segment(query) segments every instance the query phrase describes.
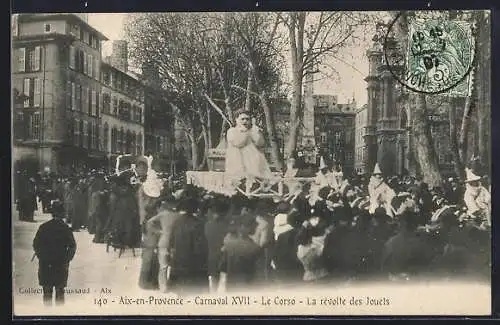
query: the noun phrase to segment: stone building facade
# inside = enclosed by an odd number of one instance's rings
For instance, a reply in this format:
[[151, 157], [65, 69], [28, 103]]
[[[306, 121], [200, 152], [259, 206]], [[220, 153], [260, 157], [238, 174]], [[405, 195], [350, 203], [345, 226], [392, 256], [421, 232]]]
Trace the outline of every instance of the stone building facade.
[[[147, 148], [148, 153], [171, 160], [172, 155], [165, 155], [174, 142], [174, 131], [170, 121], [148, 111], [161, 111], [167, 108], [161, 87], [152, 87], [145, 81], [145, 77], [129, 71], [127, 43], [121, 40], [115, 41], [110, 60], [102, 60], [102, 43], [108, 39], [100, 32], [88, 24], [85, 16], [77, 14], [20, 14], [14, 16], [12, 27], [12, 90], [14, 99], [12, 108], [13, 132], [13, 161], [15, 169], [28, 169], [33, 173], [44, 170], [63, 172], [67, 173], [76, 168], [90, 168], [110, 166], [110, 161], [119, 153], [144, 154]], [[155, 146], [151, 141], [146, 143], [146, 134], [156, 136]], [[150, 105], [152, 97], [161, 99], [162, 103]]]
[[12, 82], [13, 92], [21, 94], [20, 100], [15, 103], [13, 111], [14, 133], [13, 154], [15, 164], [24, 159], [32, 162], [38, 170], [56, 170], [65, 166], [91, 165], [98, 164], [105, 157], [98, 144], [99, 124], [99, 95], [101, 91], [100, 78], [101, 42], [108, 39], [76, 15], [68, 14], [23, 14], [18, 16], [13, 27], [13, 45]]

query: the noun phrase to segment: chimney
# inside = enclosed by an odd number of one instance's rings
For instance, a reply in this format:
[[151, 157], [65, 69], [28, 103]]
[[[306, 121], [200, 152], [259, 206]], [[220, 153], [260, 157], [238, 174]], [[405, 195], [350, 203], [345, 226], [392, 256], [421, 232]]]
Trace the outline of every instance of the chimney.
[[123, 40], [115, 40], [112, 44], [112, 48], [111, 63], [113, 66], [125, 72], [129, 71], [128, 70], [128, 50], [127, 41]]
[[143, 77], [147, 82], [159, 85], [159, 79], [160, 81], [159, 74], [159, 70], [157, 66], [154, 62], [148, 61], [147, 61], [142, 64], [142, 75]]

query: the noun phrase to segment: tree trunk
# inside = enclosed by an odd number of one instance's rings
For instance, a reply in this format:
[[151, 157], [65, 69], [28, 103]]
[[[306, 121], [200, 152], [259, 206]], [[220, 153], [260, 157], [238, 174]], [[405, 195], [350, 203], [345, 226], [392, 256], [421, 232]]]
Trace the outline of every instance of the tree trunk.
[[434, 148], [427, 117], [426, 98], [425, 94], [420, 93], [416, 95], [416, 101], [413, 124], [413, 129], [415, 140], [415, 145], [417, 160], [418, 163], [422, 172], [423, 181], [427, 183], [430, 188], [442, 185], [442, 179], [440, 174], [438, 160]]
[[247, 111], [251, 111], [252, 105], [252, 96], [251, 94], [253, 90], [253, 81], [252, 72], [251, 63], [249, 63], [248, 69], [247, 88], [245, 104], [245, 110]]
[[[213, 145], [212, 134], [210, 130], [212, 130], [211, 116], [210, 109], [211, 108], [207, 107], [207, 126], [205, 127], [203, 127], [204, 131], [205, 131], [205, 135], [204, 133], [206, 151], [209, 149], [213, 148]], [[208, 130], [209, 131], [206, 131], [204, 130]]]
[[[490, 75], [489, 52], [489, 46], [488, 42], [490, 41], [489, 32], [489, 28], [480, 28], [478, 31], [479, 35], [477, 36], [478, 40], [477, 46], [478, 50], [477, 57], [477, 81], [476, 85], [477, 101], [477, 119], [478, 141], [478, 153], [482, 168], [486, 166], [488, 171], [483, 171], [489, 173], [490, 155], [490, 132], [489, 128], [490, 112], [490, 105], [491, 103], [489, 99]], [[486, 21], [486, 11], [478, 11], [477, 16], [478, 26], [486, 26]]]
[[268, 134], [271, 147], [271, 158], [275, 164], [276, 168], [282, 172], [284, 167], [283, 164], [283, 160], [279, 149], [279, 145], [276, 133], [276, 128], [273, 114], [267, 102], [266, 97], [264, 91], [259, 98], [261, 104], [263, 108], [266, 121], [266, 130]]
[[192, 128], [188, 130], [189, 134], [189, 138], [191, 147], [191, 166], [193, 170], [198, 170], [198, 146], [193, 128]]
[[291, 55], [292, 79], [292, 99], [290, 109], [290, 125], [289, 136], [285, 150], [290, 154], [294, 152], [296, 148], [299, 132], [299, 128], [301, 124], [302, 94], [304, 51], [304, 29], [306, 14], [304, 11], [299, 13], [289, 13], [290, 20], [288, 29]]
[[200, 170], [204, 169], [205, 163], [206, 165], [208, 154], [208, 150], [212, 147], [207, 145], [209, 142], [210, 132], [208, 131], [206, 126], [202, 125], [202, 132], [204, 143], [204, 147], [202, 160], [201, 160], [199, 165], [198, 166], [198, 170]]
[[457, 102], [455, 99], [452, 99], [449, 111], [450, 139], [451, 152], [453, 156], [454, 165], [455, 173], [459, 178], [462, 182], [465, 178], [465, 171], [462, 159], [460, 158], [457, 129], [456, 121], [457, 122], [456, 114]]
[[226, 130], [227, 122], [224, 120], [223, 119], [219, 135], [219, 144], [223, 141], [224, 141], [225, 136], [226, 134]]
[[[459, 142], [458, 144], [459, 148], [459, 155], [462, 162], [466, 163], [467, 159], [468, 141], [468, 137], [470, 120], [472, 112], [471, 105], [471, 97], [467, 95], [465, 102], [461, 124]], [[472, 82], [474, 82], [475, 78]]]

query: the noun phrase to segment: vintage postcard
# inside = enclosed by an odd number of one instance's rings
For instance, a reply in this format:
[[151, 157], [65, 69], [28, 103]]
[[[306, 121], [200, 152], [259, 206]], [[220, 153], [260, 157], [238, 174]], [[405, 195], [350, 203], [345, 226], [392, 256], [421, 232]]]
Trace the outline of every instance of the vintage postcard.
[[153, 13], [45, 13], [12, 15], [12, 166], [13, 316], [74, 316], [303, 315], [491, 315], [491, 85], [491, 12], [486, 10], [421, 11], [349, 11]]

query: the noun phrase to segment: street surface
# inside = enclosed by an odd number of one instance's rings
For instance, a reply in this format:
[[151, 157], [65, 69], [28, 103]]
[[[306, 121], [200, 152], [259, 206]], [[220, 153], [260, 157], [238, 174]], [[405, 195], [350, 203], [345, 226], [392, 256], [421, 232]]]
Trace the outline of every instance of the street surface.
[[[99, 298], [104, 288], [111, 288], [113, 296], [122, 287], [127, 293], [143, 291], [138, 286], [141, 250], [136, 248], [134, 257], [131, 250], [126, 250], [119, 259], [117, 250], [116, 253], [111, 247], [107, 254], [105, 244], [92, 243], [93, 236], [86, 231], [73, 232], [77, 245], [77, 250], [74, 258], [70, 265], [68, 284], [68, 289], [73, 290], [91, 289], [88, 294], [79, 292], [66, 294], [66, 303], [75, 298], [80, 298], [92, 303], [94, 298]], [[33, 254], [32, 242], [38, 228], [42, 223], [51, 219], [50, 215], [35, 211], [35, 223], [18, 221], [17, 212], [13, 217], [13, 299], [15, 308], [35, 310], [45, 309], [42, 302], [42, 294], [38, 292], [30, 293], [30, 289], [39, 289], [37, 272], [38, 264], [36, 257], [32, 260]], [[150, 293], [152, 291], [144, 291]]]

